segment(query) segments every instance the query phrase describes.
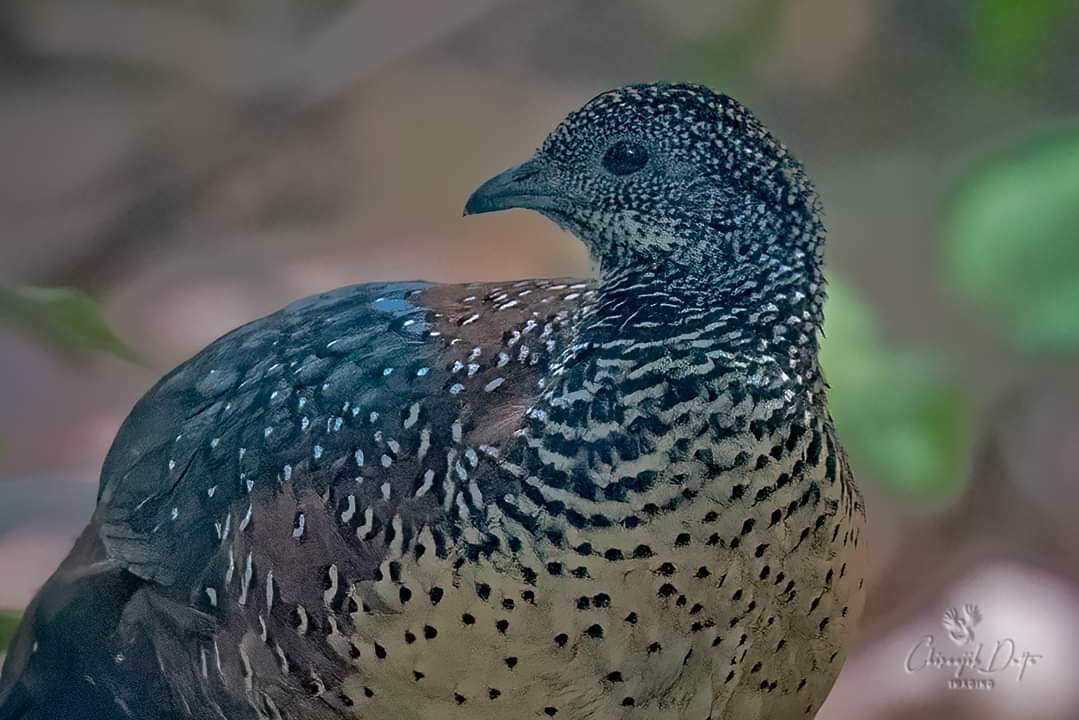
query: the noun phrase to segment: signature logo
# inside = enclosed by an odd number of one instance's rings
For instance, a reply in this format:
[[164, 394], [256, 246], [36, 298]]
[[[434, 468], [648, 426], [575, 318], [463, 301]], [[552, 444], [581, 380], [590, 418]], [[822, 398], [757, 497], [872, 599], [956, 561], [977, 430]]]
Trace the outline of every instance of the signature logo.
[[972, 643], [975, 639], [974, 627], [980, 623], [982, 619], [981, 613], [978, 607], [972, 604], [965, 604], [961, 612], [958, 608], [949, 608], [943, 615], [943, 627], [956, 645], [962, 646]]
[[1002, 678], [1010, 677], [1015, 682], [1021, 682], [1030, 668], [1043, 659], [1043, 655], [1023, 649], [1010, 637], [987, 642], [979, 640], [975, 628], [984, 620], [978, 605], [966, 604], [959, 608], [950, 608], [943, 613], [942, 625], [949, 639], [962, 650], [958, 653], [947, 650], [947, 645], [938, 645], [934, 634], [926, 635], [912, 648], [905, 661], [904, 667], [907, 673], [934, 672], [947, 672], [951, 676], [946, 680], [949, 689], [994, 689]]

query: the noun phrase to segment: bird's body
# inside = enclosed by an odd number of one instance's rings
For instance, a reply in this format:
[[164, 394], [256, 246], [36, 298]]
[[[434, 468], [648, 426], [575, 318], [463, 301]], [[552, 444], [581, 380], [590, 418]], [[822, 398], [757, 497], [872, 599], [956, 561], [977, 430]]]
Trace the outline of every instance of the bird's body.
[[[741, 202], [738, 182], [712, 193], [705, 221], [692, 216], [707, 203], [674, 149], [664, 151], [692, 211], [649, 221], [647, 212], [570, 211], [533, 188], [534, 207], [585, 238], [604, 271], [600, 281], [531, 280], [494, 285], [363, 284], [303, 301], [226, 336], [164, 378], [132, 411], [105, 463], [97, 512], [73, 552], [32, 606], [5, 668], [0, 719], [86, 717], [505, 719], [510, 718], [812, 718], [838, 673], [862, 603], [863, 509], [827, 411], [816, 355], [821, 296], [817, 210], [799, 168], [774, 144], [743, 161], [746, 177], [765, 179]], [[762, 142], [771, 138], [704, 88], [659, 85], [631, 88], [598, 98], [550, 138], [543, 152], [567, 165], [559, 140], [577, 123], [625, 115], [625, 100], [648, 102], [651, 114], [709, 112]], [[512, 196], [506, 183], [535, 183], [540, 170], [524, 167], [477, 192], [469, 209], [487, 211]], [[602, 156], [613, 177], [631, 176], [643, 167], [638, 150], [623, 148]], [[708, 256], [689, 244], [734, 228], [747, 232]], [[777, 236], [786, 247], [751, 243], [759, 232]], [[717, 272], [717, 261], [747, 269], [740, 273]], [[745, 210], [723, 219], [716, 203]]]

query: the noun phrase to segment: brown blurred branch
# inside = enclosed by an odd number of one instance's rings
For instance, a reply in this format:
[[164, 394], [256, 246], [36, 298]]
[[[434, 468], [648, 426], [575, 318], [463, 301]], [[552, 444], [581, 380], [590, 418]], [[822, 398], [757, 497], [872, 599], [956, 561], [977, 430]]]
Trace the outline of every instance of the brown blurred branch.
[[319, 102], [347, 91], [381, 65], [394, 62], [478, 20], [501, 4], [505, 0], [456, 0], [450, 4], [443, 0], [416, 0], [408, 5], [409, 14], [402, 13], [399, 4], [377, 2], [354, 4], [328, 23], [293, 55], [285, 74], [305, 102]]
[[[83, 201], [114, 192], [122, 196], [119, 209], [40, 263], [29, 281], [35, 284], [73, 286], [100, 295], [176, 242], [235, 179], [255, 175], [251, 170], [288, 147], [294, 152], [322, 152], [334, 157], [326, 138], [341, 137], [340, 119], [358, 84], [380, 66], [396, 62], [481, 18], [502, 0], [464, 0], [452, 3], [424, 0], [404, 6], [393, 2], [337, 2], [312, 21], [310, 4], [303, 6], [296, 0], [230, 1], [215, 8], [136, 0], [87, 1], [37, 0], [18, 5], [23, 44], [42, 56], [81, 59], [103, 77], [128, 67], [147, 75], [136, 91], [177, 104], [180, 114], [166, 112], [110, 162], [111, 167], [80, 191]], [[333, 211], [334, 197], [319, 202], [325, 212]], [[60, 213], [68, 201], [56, 199]]]

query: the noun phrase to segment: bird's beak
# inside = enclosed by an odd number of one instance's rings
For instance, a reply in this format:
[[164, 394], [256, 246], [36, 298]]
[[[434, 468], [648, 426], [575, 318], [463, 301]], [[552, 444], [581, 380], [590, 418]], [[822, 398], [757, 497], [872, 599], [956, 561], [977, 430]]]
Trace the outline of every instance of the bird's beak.
[[552, 207], [556, 198], [556, 194], [548, 182], [548, 175], [544, 163], [536, 158], [532, 158], [491, 178], [474, 191], [465, 205], [464, 214], [468, 215], [492, 212], [512, 208], [522, 208], [540, 210]]

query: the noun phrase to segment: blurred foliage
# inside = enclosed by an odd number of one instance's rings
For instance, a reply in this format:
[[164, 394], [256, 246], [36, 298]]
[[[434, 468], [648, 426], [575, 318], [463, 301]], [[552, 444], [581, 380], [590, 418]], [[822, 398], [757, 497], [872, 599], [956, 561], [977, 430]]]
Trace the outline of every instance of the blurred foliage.
[[93, 352], [108, 354], [134, 363], [143, 364], [138, 355], [113, 333], [106, 322], [99, 306], [93, 299], [74, 289], [18, 286], [12, 288], [0, 287], [0, 320], [21, 328], [64, 355], [71, 357]]
[[962, 487], [967, 442], [967, 407], [957, 387], [950, 382], [939, 358], [926, 352], [896, 350], [886, 345], [877, 333], [879, 323], [863, 300], [849, 287], [833, 280], [830, 285], [821, 358], [827, 378], [833, 383], [829, 397], [831, 411], [853, 464], [897, 493], [915, 496], [952, 496]]
[[4, 652], [9, 644], [13, 639], [21, 617], [19, 613], [12, 611], [0, 610], [0, 653]]
[[771, 44], [770, 40], [776, 32], [783, 14], [786, 0], [760, 0], [744, 7], [737, 23], [716, 27], [687, 40], [677, 48], [671, 70], [680, 77], [737, 94], [754, 84], [753, 79], [759, 70], [754, 60], [754, 53]]
[[1011, 341], [1021, 349], [1038, 352], [1079, 351], [1079, 126], [1026, 144], [982, 165], [964, 179], [950, 202], [945, 217], [945, 264], [948, 281], [999, 323]]
[[1061, 29], [1067, 26], [1067, 21], [1075, 17], [1079, 6], [1074, 0], [977, 0], [970, 3], [968, 18], [969, 45], [976, 68], [984, 81], [994, 85], [1015, 85], [1021, 83], [1047, 59], [1046, 50], [1052, 46], [1055, 38], [1063, 37]]

